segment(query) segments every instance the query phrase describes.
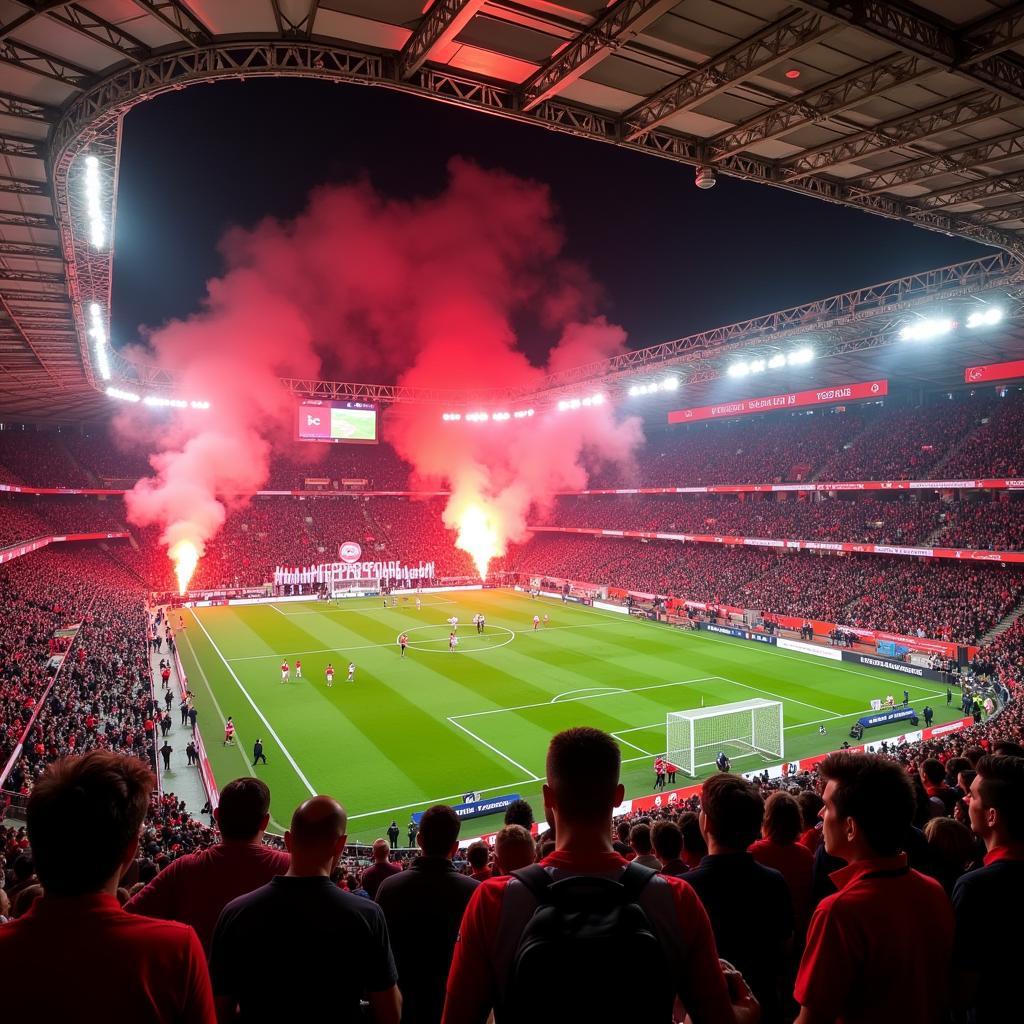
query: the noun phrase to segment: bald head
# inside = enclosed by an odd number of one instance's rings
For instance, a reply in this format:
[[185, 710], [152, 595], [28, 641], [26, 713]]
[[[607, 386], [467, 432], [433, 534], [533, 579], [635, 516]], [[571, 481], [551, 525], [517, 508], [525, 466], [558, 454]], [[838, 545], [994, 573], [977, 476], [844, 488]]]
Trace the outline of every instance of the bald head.
[[325, 796], [315, 796], [301, 804], [293, 814], [290, 827], [284, 838], [292, 858], [292, 874], [330, 873], [345, 844], [347, 823], [347, 814], [343, 806], [332, 798]]

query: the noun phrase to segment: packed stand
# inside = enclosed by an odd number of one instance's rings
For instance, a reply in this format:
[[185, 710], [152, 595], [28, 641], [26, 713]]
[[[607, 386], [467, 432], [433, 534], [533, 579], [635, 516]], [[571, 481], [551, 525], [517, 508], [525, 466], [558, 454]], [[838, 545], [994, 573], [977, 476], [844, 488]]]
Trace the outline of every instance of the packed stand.
[[[884, 407], [872, 417], [870, 426], [849, 445], [821, 466], [817, 478], [825, 481], [925, 479], [949, 454], [991, 411], [995, 400], [981, 397], [966, 401], [954, 401], [918, 408]], [[941, 472], [948, 477], [950, 471], [944, 466]]]
[[734, 497], [711, 499], [682, 496], [600, 496], [560, 497], [548, 515], [537, 519], [538, 524], [560, 526], [662, 532], [710, 533], [769, 538], [812, 539], [860, 543], [911, 544], [923, 542], [942, 525], [944, 505], [937, 501], [895, 498], [891, 500], [857, 499], [837, 499], [814, 501], [778, 500], [774, 497], [739, 500]]
[[0, 547], [35, 538], [48, 535], [54, 532], [49, 523], [42, 519], [33, 511], [33, 507], [17, 501], [4, 494], [0, 499]]
[[723, 422], [690, 424], [649, 429], [647, 443], [637, 455], [635, 472], [627, 473], [613, 466], [596, 468], [588, 484], [589, 488], [688, 486], [754, 482], [799, 482], [809, 480], [817, 468], [833, 453], [839, 451], [864, 429], [865, 417], [871, 418], [871, 409], [862, 407], [853, 411], [752, 416]]
[[91, 433], [65, 432], [60, 433], [60, 441], [74, 460], [94, 477], [95, 485], [113, 488], [129, 488], [141, 477], [151, 475], [153, 471], [148, 460], [148, 452], [134, 445], [111, 436], [107, 430], [100, 428]]
[[284, 490], [304, 490], [309, 479], [327, 479], [327, 490], [346, 490], [345, 481], [366, 481], [348, 486], [371, 490], [409, 490], [410, 468], [388, 443], [363, 445], [355, 444], [330, 444], [310, 442], [293, 442], [284, 449], [276, 449], [272, 460], [270, 477], [265, 489]]
[[79, 561], [46, 549], [0, 566], [0, 608], [4, 609], [0, 622], [0, 768], [4, 767], [53, 676], [48, 664], [57, 646], [51, 643], [55, 632], [81, 620], [93, 597], [93, 583], [79, 572]]
[[1012, 690], [1019, 688], [1024, 682], [1024, 617], [1018, 617], [1011, 626], [980, 650], [974, 661], [974, 670], [979, 676], [991, 677]]
[[88, 474], [73, 461], [63, 444], [64, 434], [32, 430], [4, 429], [0, 431], [0, 462], [25, 485], [44, 487], [64, 487], [75, 488], [94, 486]]
[[1003, 501], [980, 500], [976, 501], [961, 501], [948, 507], [946, 518], [949, 524], [938, 536], [936, 543], [946, 547], [997, 550], [1024, 550], [1024, 501], [1014, 498]]
[[1018, 478], [1024, 475], [1024, 453], [1021, 446], [1021, 439], [1024, 435], [1024, 390], [1017, 388], [1007, 392], [1006, 397], [997, 401], [982, 424], [951, 457], [943, 467], [943, 476], [947, 478]]

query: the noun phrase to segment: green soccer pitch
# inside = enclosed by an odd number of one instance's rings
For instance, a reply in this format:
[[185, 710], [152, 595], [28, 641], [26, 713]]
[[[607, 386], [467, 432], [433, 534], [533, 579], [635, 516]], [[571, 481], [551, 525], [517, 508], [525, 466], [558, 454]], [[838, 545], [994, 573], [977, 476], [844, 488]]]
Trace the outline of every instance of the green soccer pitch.
[[[480, 790], [485, 796], [517, 793], [531, 802], [539, 819], [543, 813], [540, 795], [547, 743], [554, 733], [575, 725], [592, 725], [614, 734], [621, 746], [627, 798], [652, 792], [654, 755], [665, 751], [667, 712], [763, 697], [783, 702], [786, 757], [794, 759], [837, 748], [854, 720], [870, 710], [870, 700], [909, 690], [915, 708], [931, 702], [938, 724], [955, 716], [937, 685], [725, 637], [688, 631], [575, 605], [498, 590], [425, 594], [418, 612], [413, 599], [384, 608], [382, 598], [204, 608], [185, 613], [187, 629], [177, 632], [179, 652], [199, 709], [199, 723], [218, 785], [250, 772], [266, 780], [273, 792], [273, 829], [280, 832], [298, 803], [317, 791], [335, 796], [349, 809], [351, 840], [373, 840], [395, 819], [404, 834], [410, 813], [437, 802], [459, 803], [463, 793]], [[477, 835], [501, 827], [500, 814], [466, 821], [463, 835]], [[281, 659], [302, 661], [303, 679], [281, 684]], [[237, 746], [222, 746], [223, 722], [229, 714], [237, 726]], [[734, 760], [734, 771], [758, 770], [767, 764], [758, 756]], [[253, 741], [262, 737], [268, 764], [251, 767]], [[448, 652], [449, 618], [458, 616], [458, 651]], [[901, 734], [904, 725], [871, 731], [871, 743]], [[486, 634], [478, 635], [470, 619], [478, 611], [486, 616]], [[401, 660], [396, 637], [407, 630], [411, 649]], [[532, 630], [533, 614], [550, 616], [548, 628]], [[336, 667], [334, 688], [325, 687], [326, 663]], [[348, 662], [356, 664], [355, 683], [346, 683]]]

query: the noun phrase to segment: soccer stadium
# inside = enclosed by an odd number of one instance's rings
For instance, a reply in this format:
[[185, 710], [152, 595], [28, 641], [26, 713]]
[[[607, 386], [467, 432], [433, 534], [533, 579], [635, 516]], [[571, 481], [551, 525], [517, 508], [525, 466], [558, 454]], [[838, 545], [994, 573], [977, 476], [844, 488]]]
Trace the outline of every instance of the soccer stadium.
[[1024, 1019], [1012, 972], [1024, 959], [1024, 364], [1024, 4], [1002, 0], [857, 3], [781, 0], [11, 0], [0, 13], [0, 1006], [12, 1019], [223, 1022], [334, 1011], [340, 1021], [470, 1024], [535, 1020], [539, 1012], [667, 1024], [986, 1023]]

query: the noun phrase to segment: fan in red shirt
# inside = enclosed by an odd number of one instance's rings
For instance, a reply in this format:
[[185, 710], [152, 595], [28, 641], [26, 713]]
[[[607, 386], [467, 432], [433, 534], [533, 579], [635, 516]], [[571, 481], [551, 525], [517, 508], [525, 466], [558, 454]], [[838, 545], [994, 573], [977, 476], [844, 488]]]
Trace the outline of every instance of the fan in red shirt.
[[25, 915], [0, 927], [0, 958], [6, 979], [18, 979], [4, 988], [4, 1012], [7, 1019], [179, 1022], [215, 1024], [216, 1016], [203, 949], [194, 931], [186, 925], [134, 916], [120, 908], [116, 894], [119, 879], [136, 858], [139, 835], [154, 784], [152, 773], [140, 760], [95, 750], [83, 756], [65, 758], [52, 764], [34, 787], [28, 806], [28, 829], [35, 869], [45, 892]]
[[825, 850], [848, 864], [830, 876], [838, 891], [821, 902], [812, 917], [793, 995], [802, 1008], [795, 1024], [876, 1024], [880, 1021], [933, 1022], [947, 1019], [953, 943], [953, 913], [941, 884], [909, 868], [903, 848], [916, 808], [916, 797], [907, 773], [899, 764], [881, 756], [840, 751], [819, 764], [819, 773], [826, 781], [822, 814]]
[[762, 832], [763, 838], [749, 846], [749, 852], [758, 863], [779, 871], [785, 879], [792, 903], [797, 936], [802, 938], [810, 911], [814, 858], [808, 849], [797, 842], [800, 834], [801, 820], [800, 808], [795, 798], [781, 790], [771, 794], [766, 801]]
[[158, 874], [125, 905], [128, 912], [187, 923], [194, 928], [204, 947], [208, 950], [220, 912], [232, 899], [266, 885], [274, 876], [287, 874], [290, 862], [288, 855], [263, 845], [264, 832], [270, 820], [270, 790], [261, 779], [245, 777], [229, 782], [221, 791], [219, 806], [213, 811], [222, 839], [221, 844], [176, 859]]

